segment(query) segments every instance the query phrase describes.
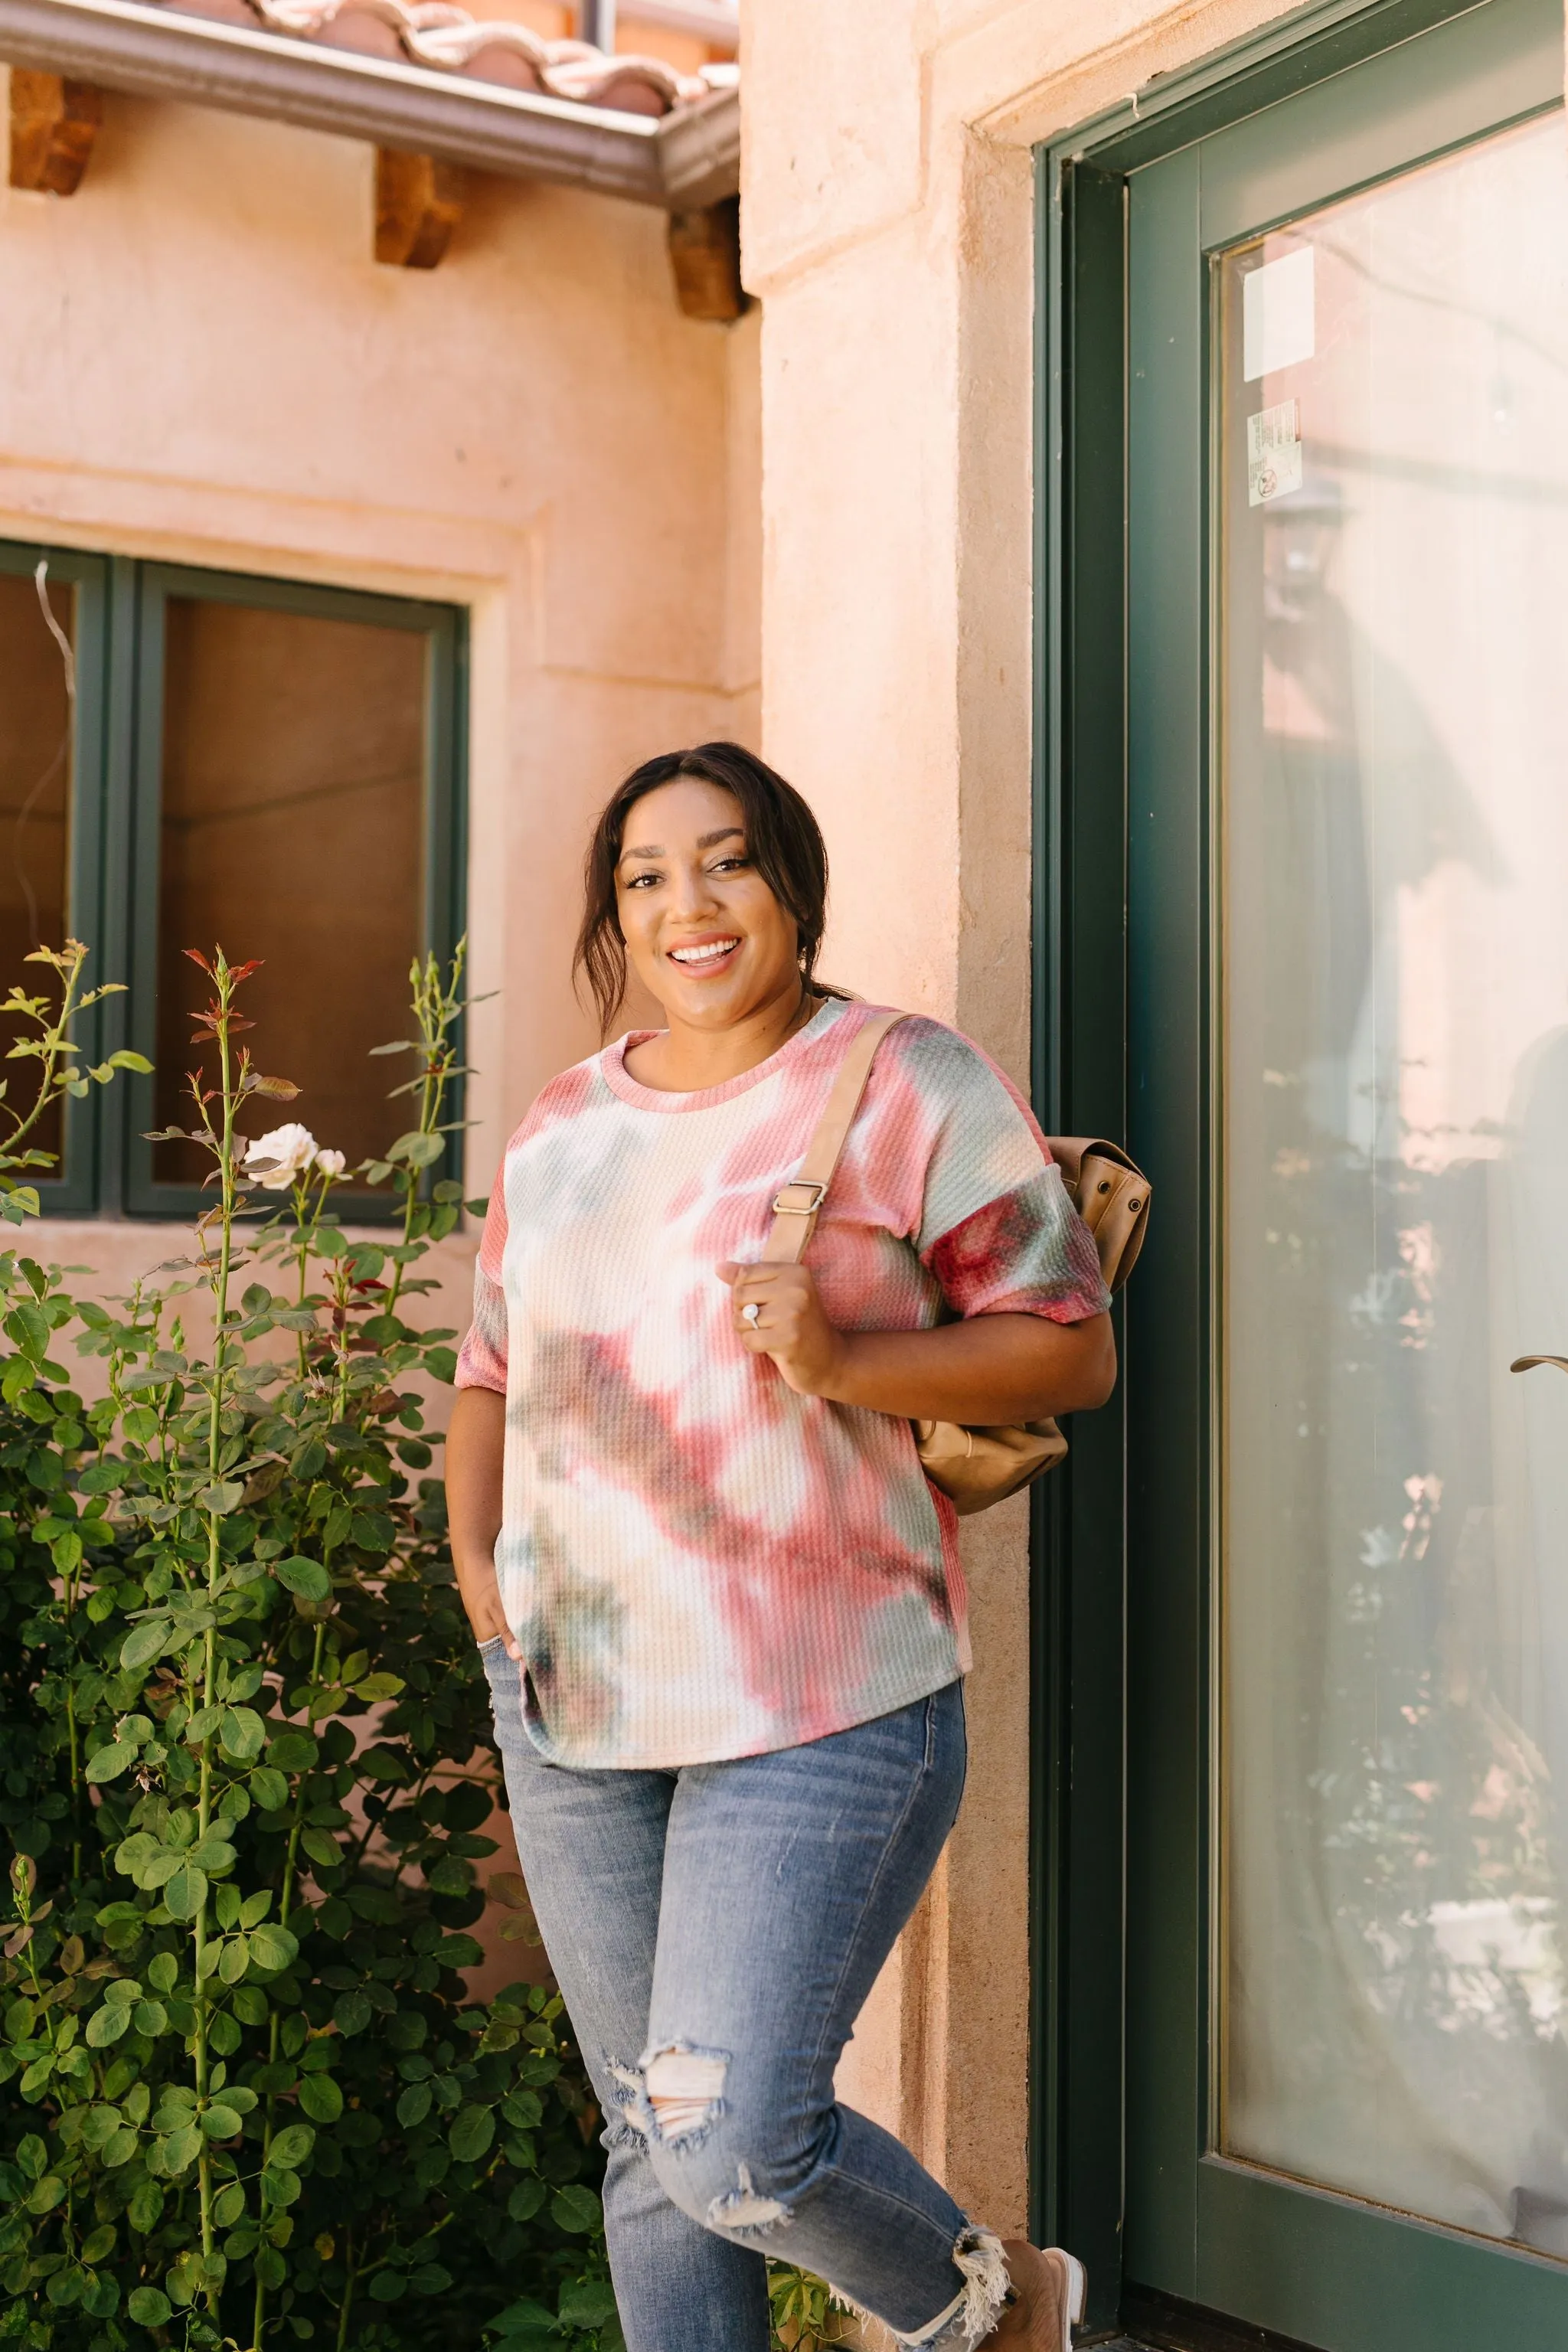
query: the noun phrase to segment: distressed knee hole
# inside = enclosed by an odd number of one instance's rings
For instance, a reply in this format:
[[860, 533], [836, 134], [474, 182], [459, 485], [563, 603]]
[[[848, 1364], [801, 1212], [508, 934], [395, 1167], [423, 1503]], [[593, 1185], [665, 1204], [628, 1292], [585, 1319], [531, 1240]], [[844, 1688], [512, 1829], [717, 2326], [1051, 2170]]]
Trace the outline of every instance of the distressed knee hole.
[[750, 2169], [743, 2162], [738, 2168], [738, 2188], [713, 2199], [705, 2216], [709, 2226], [732, 2233], [766, 2232], [787, 2225], [791, 2217], [785, 2206], [776, 2199], [762, 2195], [755, 2189]]
[[720, 2114], [729, 2060], [724, 2053], [676, 2046], [662, 2050], [645, 2061], [641, 2069], [642, 2084], [658, 2139], [667, 2147], [694, 2141]]

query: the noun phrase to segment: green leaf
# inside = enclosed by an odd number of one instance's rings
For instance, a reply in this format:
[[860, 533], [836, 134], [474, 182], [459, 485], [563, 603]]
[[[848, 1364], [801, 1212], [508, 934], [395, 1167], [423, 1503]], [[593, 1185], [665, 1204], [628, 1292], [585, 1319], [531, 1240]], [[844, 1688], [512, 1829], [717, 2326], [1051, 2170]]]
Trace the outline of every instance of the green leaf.
[[558, 2190], [552, 2201], [552, 2215], [561, 2228], [573, 2233], [592, 2234], [602, 2226], [602, 2208], [597, 2194], [582, 2184], [571, 2183]]
[[278, 1811], [288, 1802], [289, 1786], [283, 1771], [265, 1765], [253, 1769], [247, 1784], [257, 1805], [264, 1811]]
[[134, 1745], [117, 1742], [98, 1750], [88, 1761], [84, 1777], [89, 1784], [99, 1784], [112, 1780], [134, 1765], [139, 1752]]
[[399, 1137], [388, 1149], [384, 1156], [390, 1161], [403, 1160], [415, 1169], [422, 1169], [432, 1165], [442, 1157], [446, 1147], [444, 1137], [411, 1131]]
[[300, 1843], [307, 1854], [314, 1861], [330, 1869], [334, 1869], [342, 1864], [344, 1857], [336, 1839], [326, 1830], [308, 1825], [300, 1832]]
[[509, 2217], [517, 2221], [527, 2221], [537, 2213], [543, 2202], [546, 2192], [544, 2182], [536, 2177], [522, 2179], [511, 2191], [507, 2207]]
[[221, 1744], [225, 1751], [237, 1761], [247, 1761], [259, 1755], [266, 1741], [266, 1728], [262, 1717], [252, 1708], [241, 1706], [227, 1708], [222, 1717]]
[[402, 1677], [387, 1672], [377, 1672], [352, 1685], [353, 1696], [373, 1703], [396, 1696], [406, 1686]]
[[105, 2047], [119, 2040], [127, 2031], [131, 2022], [131, 2008], [125, 2004], [106, 2002], [89, 2018], [85, 2038], [88, 2046], [94, 2048]]
[[301, 2077], [298, 2096], [300, 2108], [317, 2123], [329, 2124], [335, 2122], [343, 2111], [343, 2095], [341, 2087], [330, 2074], [322, 2072], [306, 2074]]
[[319, 1563], [298, 1554], [273, 1563], [272, 1572], [286, 1588], [307, 1601], [319, 1601], [326, 1600], [331, 1591], [331, 1580], [326, 1569]]
[[305, 1770], [314, 1767], [320, 1758], [317, 1740], [308, 1732], [291, 1728], [275, 1736], [268, 1744], [268, 1753], [270, 1763], [279, 1769], [290, 1772]]
[[418, 2265], [409, 2273], [409, 2284], [414, 2293], [423, 2295], [431, 2295], [444, 2293], [452, 2284], [452, 2274], [438, 2263], [430, 2263]]
[[215, 1876], [226, 1873], [233, 1864], [237, 1855], [234, 1846], [215, 1828], [207, 1832], [183, 1857], [185, 1862], [197, 1866]]
[[333, 2008], [333, 2020], [342, 2034], [352, 2036], [363, 2031], [370, 2023], [373, 2011], [370, 2000], [363, 1990], [357, 1988], [340, 1993]]
[[219, 2140], [232, 2138], [242, 2130], [242, 2117], [237, 2110], [224, 2103], [220, 2098], [207, 2107], [201, 2117], [201, 2128], [209, 2139]]
[[289, 2169], [298, 2170], [309, 2157], [313, 2147], [316, 2135], [307, 2124], [294, 2124], [287, 2126], [273, 2137], [268, 2161]]
[[172, 1916], [178, 1919], [194, 1919], [203, 1908], [209, 1889], [205, 1873], [198, 1866], [184, 1861], [168, 1881], [163, 1892], [163, 1901]]
[[163, 2325], [171, 2318], [173, 2307], [167, 2296], [159, 2289], [142, 2286], [134, 2289], [129, 2296], [126, 2308], [128, 2316], [139, 2325], [151, 2326]]
[[132, 2015], [135, 2030], [149, 2039], [155, 2039], [166, 2030], [168, 2021], [166, 2011], [162, 2003], [152, 2000], [142, 2000], [135, 2005]]
[[121, 1646], [120, 1663], [123, 1669], [132, 1670], [145, 1664], [157, 1657], [171, 1640], [173, 1632], [171, 1620], [165, 1616], [145, 1619], [132, 1629]]
[[273, 1899], [270, 1890], [261, 1889], [246, 1897], [241, 1905], [238, 1916], [239, 1926], [247, 1930], [260, 1924], [266, 1917]]
[[181, 2126], [170, 2133], [163, 2146], [165, 2169], [172, 2176], [177, 2175], [195, 2161], [200, 2152], [202, 2134], [198, 2126], [193, 2124]]
[[36, 1305], [23, 1302], [5, 1317], [4, 1327], [5, 1334], [23, 1356], [35, 1363], [39, 1362], [47, 1356], [53, 1328], [47, 1317]]
[[245, 2189], [238, 2181], [229, 2183], [220, 2190], [214, 2202], [214, 2218], [218, 2227], [227, 2230], [239, 2221], [245, 2210]]
[[454, 2120], [447, 2136], [452, 2154], [459, 2162], [474, 2160], [484, 2154], [493, 2140], [495, 2133], [495, 2118], [489, 2107], [469, 2104], [462, 2106]]
[[79, 2250], [79, 2258], [85, 2265], [92, 2265], [101, 2262], [112, 2250], [117, 2236], [113, 2223], [106, 2223], [90, 2232], [84, 2240]]
[[62, 1575], [69, 1575], [79, 1567], [83, 1557], [83, 1545], [81, 1536], [73, 1529], [53, 1539], [50, 1548], [54, 1568]]
[[178, 1961], [172, 1952], [164, 1951], [155, 1954], [146, 1966], [146, 1979], [155, 1992], [167, 1993], [173, 1990], [178, 1979]]
[[128, 2162], [137, 2153], [140, 2143], [140, 2136], [134, 2127], [127, 2125], [117, 2130], [104, 2146], [100, 2159], [105, 2168], [113, 2169]]
[[36, 2215], [42, 2215], [51, 2210], [64, 2200], [67, 2192], [64, 2181], [54, 2173], [46, 2173], [32, 2188], [26, 2200], [26, 2210]]
[[591, 2279], [567, 2284], [562, 2291], [560, 2300], [560, 2317], [563, 2326], [596, 2327], [616, 2315], [617, 2307], [614, 2292], [608, 2282], [601, 2279]]
[[243, 1934], [231, 1937], [225, 1942], [219, 1961], [218, 1971], [221, 1980], [227, 1985], [237, 1985], [246, 1973], [248, 1963], [248, 1939]]
[[216, 1517], [226, 1516], [239, 1507], [244, 1493], [243, 1483], [237, 1481], [218, 1481], [205, 1486], [197, 1492], [195, 1500], [201, 1507]]
[[406, 2281], [403, 2274], [388, 2269], [382, 2269], [371, 2277], [368, 2293], [372, 2298], [383, 2303], [390, 2303], [400, 2299], [405, 2291]]
[[429, 2083], [416, 2083], [406, 2087], [399, 2098], [396, 2109], [397, 2121], [405, 2128], [411, 2128], [424, 2121], [432, 2105], [432, 2092]]
[[150, 2233], [156, 2226], [162, 2215], [164, 2200], [163, 2191], [155, 2180], [145, 2178], [137, 2183], [126, 2211], [132, 2226], [142, 2234]]
[[263, 1923], [251, 1932], [248, 1940], [251, 1965], [275, 1973], [287, 1968], [297, 1956], [299, 1948], [297, 1939], [289, 1930], [275, 1923]]

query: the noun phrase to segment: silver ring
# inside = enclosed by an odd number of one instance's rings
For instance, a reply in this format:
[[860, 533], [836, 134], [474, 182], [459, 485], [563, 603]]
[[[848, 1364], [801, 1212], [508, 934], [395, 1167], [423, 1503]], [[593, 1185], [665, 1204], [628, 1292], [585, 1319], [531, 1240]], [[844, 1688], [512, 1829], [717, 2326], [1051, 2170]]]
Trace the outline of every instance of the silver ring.
[[750, 1301], [742, 1308], [742, 1318], [753, 1330], [758, 1326], [762, 1310], [759, 1302]]

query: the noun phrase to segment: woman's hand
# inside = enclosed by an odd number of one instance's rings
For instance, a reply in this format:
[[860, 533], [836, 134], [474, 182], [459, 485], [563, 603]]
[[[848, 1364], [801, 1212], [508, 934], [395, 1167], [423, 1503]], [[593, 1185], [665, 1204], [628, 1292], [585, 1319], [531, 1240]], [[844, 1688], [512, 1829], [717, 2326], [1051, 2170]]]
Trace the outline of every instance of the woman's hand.
[[509, 1656], [521, 1662], [521, 1651], [505, 1616], [493, 1560], [481, 1565], [470, 1559], [467, 1572], [459, 1578], [459, 1591], [477, 1645], [499, 1637], [504, 1643]]
[[743, 1265], [730, 1262], [719, 1267], [720, 1278], [731, 1283], [736, 1330], [749, 1351], [771, 1357], [787, 1384], [800, 1394], [836, 1394], [832, 1382], [843, 1369], [847, 1337], [826, 1318], [812, 1272], [800, 1265], [763, 1263]]
[[844, 1331], [828, 1320], [811, 1272], [803, 1266], [766, 1263], [742, 1265], [731, 1262], [717, 1270], [731, 1286], [735, 1331], [750, 1353], [770, 1356], [793, 1391], [901, 1417], [994, 1426], [1098, 1407], [1110, 1396], [1116, 1376], [1115, 1343], [1108, 1313], [1071, 1325], [1026, 1312], [985, 1313], [920, 1331]]

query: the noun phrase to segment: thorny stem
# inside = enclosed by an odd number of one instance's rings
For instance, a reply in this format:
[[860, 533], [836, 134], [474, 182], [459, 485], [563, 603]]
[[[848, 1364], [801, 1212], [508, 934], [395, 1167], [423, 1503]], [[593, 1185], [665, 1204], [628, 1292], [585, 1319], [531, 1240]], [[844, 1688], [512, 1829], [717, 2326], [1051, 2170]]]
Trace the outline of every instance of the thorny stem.
[[[293, 1898], [304, 1801], [304, 1785], [302, 1780], [297, 1791], [280, 1892], [279, 1924], [287, 1927]], [[261, 2352], [266, 2315], [267, 2287], [260, 2276], [257, 2276], [252, 2330], [252, 2352]], [[264, 2177], [269, 2158], [276, 2123], [276, 2094], [268, 2094], [260, 2166]], [[318, 1686], [326, 1627], [324, 1622], [317, 1623], [309, 1682], [311, 1692]], [[276, 2066], [279, 2057], [280, 2018], [274, 2009], [269, 2026], [268, 2065]]]
[[353, 2236], [352, 2230], [345, 2236], [345, 2282], [337, 2336], [337, 2352], [343, 2352], [348, 2343], [348, 2330], [356, 2275], [353, 2259]]
[[[455, 950], [448, 977], [444, 981], [434, 954], [413, 966], [414, 1007], [419, 1028], [422, 1062], [418, 1133], [423, 1136], [438, 1133], [447, 1089], [456, 1071], [456, 1057], [447, 1032], [461, 1005], [459, 993], [467, 944], [460, 940]], [[420, 1202], [421, 1168], [410, 1168], [407, 1177], [403, 1231], [404, 1255], [399, 1255], [386, 1302], [386, 1312], [395, 1312]]]
[[[217, 1220], [220, 1233], [219, 1254], [211, 1282], [215, 1306], [215, 1346], [209, 1399], [206, 1472], [209, 1489], [219, 1482], [223, 1441], [222, 1418], [228, 1344], [226, 1333], [236, 1198], [233, 1151], [238, 1091], [234, 1082], [230, 1020], [234, 984], [226, 961], [219, 950], [212, 973], [218, 996], [215, 1031], [219, 1055], [222, 1126], [218, 1161], [221, 1193]], [[195, 2064], [198, 2115], [208, 2105], [209, 2063], [207, 1979], [204, 1968], [207, 1941], [207, 1898], [205, 1893], [194, 1922], [195, 1958]], [[210, 2146], [204, 2133], [198, 2165], [203, 2263], [209, 2264], [215, 2252], [214, 2195]], [[206, 1582], [209, 1600], [216, 1600], [221, 1579], [221, 1513], [215, 1497], [208, 1505]], [[199, 1839], [209, 1833], [212, 1806], [212, 1733], [202, 1741], [198, 1808]], [[216, 1629], [210, 1625], [204, 1635], [202, 1707], [213, 1705], [216, 1670]], [[218, 2294], [208, 2274], [205, 2287], [205, 2300], [215, 2321], [218, 2312]]]

